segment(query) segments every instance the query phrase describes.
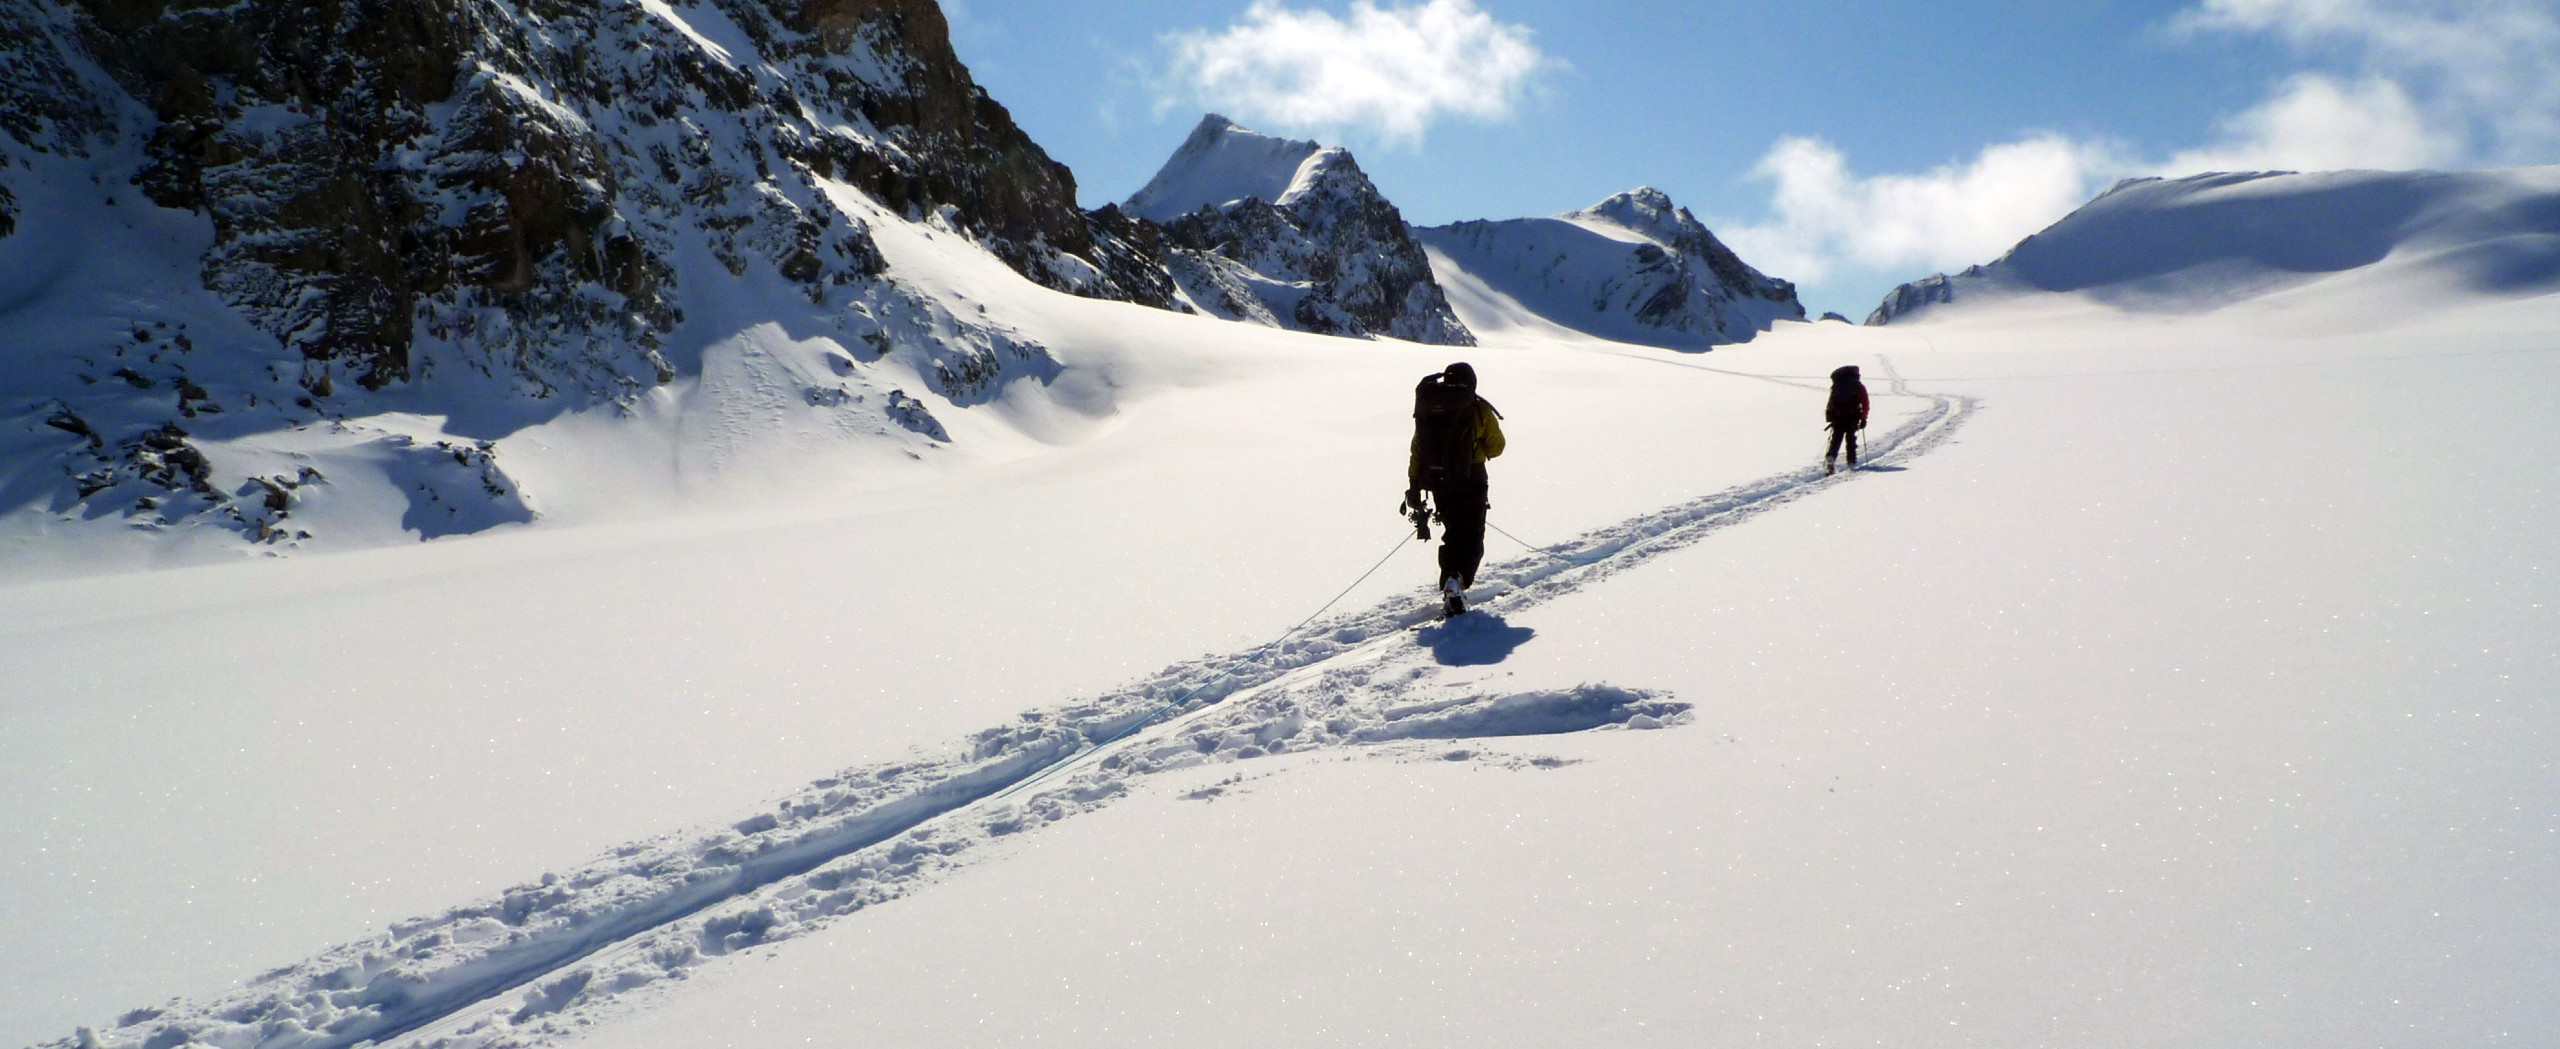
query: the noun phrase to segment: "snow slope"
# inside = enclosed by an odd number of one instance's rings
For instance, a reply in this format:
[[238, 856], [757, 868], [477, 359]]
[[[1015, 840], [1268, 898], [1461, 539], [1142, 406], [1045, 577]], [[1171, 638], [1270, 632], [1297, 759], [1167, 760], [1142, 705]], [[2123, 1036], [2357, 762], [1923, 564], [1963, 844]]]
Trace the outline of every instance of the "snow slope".
[[[162, 573], [25, 583], [6, 590], [10, 687], [7, 787], [12, 884], [35, 906], [12, 912], [6, 940], [72, 945], [14, 961], [6, 1000], [30, 1005], [21, 1040], [100, 1022], [176, 987], [208, 988], [541, 874], [577, 870], [627, 844], [687, 827], [731, 825], [768, 808], [777, 789], [955, 744], [1026, 711], [1108, 693], [1142, 671], [1237, 647], [1286, 627], [1400, 538], [1401, 426], [1412, 380], [1447, 363], [1448, 349], [1325, 339], [1068, 298], [1033, 288], [962, 238], [883, 222], [883, 251], [938, 301], [987, 304], [996, 321], [1035, 333], [1071, 364], [1053, 380], [952, 420], [980, 428], [902, 473], [848, 481], [831, 468], [726, 480], [744, 509], [685, 503], [673, 517], [625, 494], [606, 461], [639, 475], [712, 453], [708, 420], [678, 410], [614, 420], [574, 417], [520, 436], [509, 451], [529, 483], [601, 507], [569, 518], [628, 521], [573, 529], [553, 523], [467, 541]], [[1710, 403], [1775, 422], [1793, 408], [1783, 385], [1701, 403], [1697, 389], [1664, 388], [1630, 430], [1517, 422], [1519, 471], [1576, 471], [1611, 448], [1673, 440]], [[1516, 350], [1474, 356], [1498, 401], [1541, 391], [1549, 413], [1590, 416], [1623, 404], [1602, 377], [1647, 363]], [[1518, 526], [1566, 534], [1657, 508], [1660, 478], [1634, 471], [1584, 485], [1574, 505], [1521, 509]], [[1345, 599], [1354, 610], [1413, 588], [1428, 571], [1412, 555]], [[155, 859], [175, 848], [191, 856], [187, 890], [160, 894]], [[1736, 464], [1682, 482], [1701, 495], [1749, 478]], [[94, 759], [129, 768], [101, 792], [86, 770]], [[78, 903], [121, 898], [112, 919]]]
[[1547, 218], [1464, 222], [1415, 230], [1462, 319], [1474, 331], [1559, 328], [1620, 342], [1693, 350], [1749, 340], [1781, 320], [1805, 319], [1791, 285], [1753, 270], [1683, 208], [1652, 187], [1640, 187], [1581, 210]]
[[[2536, 1038], [2560, 1021], [2553, 687], [2560, 684], [2547, 515], [2557, 476], [2532, 458], [2489, 460], [2479, 446], [2530, 439], [2531, 398], [2560, 374], [2548, 297], [2394, 330], [2301, 336], [2278, 325], [2029, 318], [1790, 345], [1792, 330], [1717, 360], [1772, 372], [1862, 354], [1918, 391], [1966, 391], [1982, 404], [1945, 445], [1728, 527], [1620, 577], [1501, 617], [1520, 642], [1496, 663], [1438, 660], [1411, 686], [1390, 654], [1333, 686], [1492, 698], [1603, 680], [1691, 703], [1690, 722], [1670, 732], [1498, 738], [1217, 762], [1132, 788], [1125, 802], [1023, 839], [1003, 859], [662, 996], [571, 1043], [613, 1049], [799, 1039], [1000, 1045], [1360, 1043], [2425, 1046]], [[1192, 736], [1255, 723], [1243, 709]]]
[[2174, 179], [2135, 179], [2121, 183], [1990, 264], [1901, 286], [1868, 318], [1871, 325], [1922, 315], [1945, 303], [2049, 292], [2072, 292], [2128, 310], [2198, 312], [2380, 267], [2383, 282], [2453, 304], [2480, 295], [2543, 294], [2560, 287], [2560, 166], [2476, 172], [2213, 173]]
[[[1174, 291], [1152, 237], [1123, 217], [1077, 210], [1071, 180], [970, 79], [932, 2], [839, 5], [622, 1], [530, 12], [510, 3], [457, 0], [424, 19], [404, 5], [361, 5], [319, 20], [296, 4], [255, 0], [219, 8], [0, 1], [0, 578], [350, 550], [515, 527], [551, 514], [574, 519], [738, 496], [734, 481], [844, 471], [893, 481], [923, 459], [1000, 454], [1023, 443], [991, 400], [1037, 401], [1060, 372], [1057, 359], [971, 302], [934, 300], [886, 269], [868, 229], [887, 224], [973, 245], [1047, 287], [1170, 308]], [[557, 453], [531, 449], [518, 476], [517, 445], [559, 445], [574, 432], [584, 469], [562, 470]], [[1107, 398], [1026, 410], [1056, 417], [1107, 410]], [[955, 451], [954, 429], [998, 434]]]
[[1217, 114], [1208, 114], [1151, 180], [1122, 206], [1127, 213], [1163, 224], [1205, 208], [1218, 209], [1253, 198], [1279, 206], [1293, 201], [1324, 171], [1348, 158], [1348, 152], [1309, 141], [1290, 140], [1252, 132]]
[[[2560, 721], [2549, 502], [2560, 472], [2527, 454], [2560, 368], [2560, 296], [2447, 296], [2433, 284], [2316, 286], [2202, 315], [2131, 314], [2067, 295], [1962, 311], [1913, 329], [1792, 324], [1706, 360], [1548, 330], [1465, 350], [1318, 338], [1057, 295], [930, 228], [883, 226], [880, 249], [939, 301], [969, 302], [1057, 354], [1057, 375], [960, 417], [990, 438], [886, 480], [781, 476], [756, 504], [338, 555], [0, 587], [0, 733], [0, 875], [17, 905], [0, 915], [0, 1040], [54, 1039], [85, 1023], [101, 1044], [448, 1045], [1560, 1043], [2442, 1045], [2534, 1036], [2560, 1022], [2560, 800], [2549, 755]], [[1513, 441], [1494, 467], [1493, 557], [1479, 614], [1449, 625], [1425, 618], [1427, 558], [1393, 516], [1409, 384], [1456, 353], [1475, 363]], [[1878, 405], [1871, 470], [1819, 477], [1821, 374], [1867, 363]], [[530, 471], [629, 446], [566, 424], [523, 447]], [[1002, 797], [1050, 759], [1163, 712], [1128, 738]]]

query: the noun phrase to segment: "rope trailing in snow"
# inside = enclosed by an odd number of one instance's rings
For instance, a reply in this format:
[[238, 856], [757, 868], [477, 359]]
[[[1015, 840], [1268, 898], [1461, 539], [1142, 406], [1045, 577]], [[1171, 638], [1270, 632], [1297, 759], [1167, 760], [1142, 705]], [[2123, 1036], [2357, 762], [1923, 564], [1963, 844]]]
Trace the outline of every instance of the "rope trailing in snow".
[[1582, 563], [1555, 553], [1548, 548], [1529, 543], [1488, 520], [1487, 527], [1527, 549], [1555, 560], [1570, 567], [1579, 567]]
[[[1308, 625], [1386, 565], [1402, 547], [1408, 536], [1400, 530], [1397, 540], [1384, 557], [1321, 606], [1248, 657], [1233, 664], [1102, 741], [1070, 753], [994, 796], [999, 799], [1011, 796], [1039, 782], [1184, 707], [1201, 692], [1250, 666], [1260, 663], [1268, 654]], [[1803, 386], [1794, 379], [1814, 380], [1818, 377], [1773, 376], [1722, 369], [1631, 353], [1599, 351], [1657, 363], [1794, 386]], [[1591, 563], [1556, 553], [1551, 549], [1530, 543], [1487, 520], [1487, 527], [1525, 548], [1572, 569]], [[1889, 359], [1877, 356], [1893, 380], [1895, 395], [1905, 395], [1899, 374], [1894, 372]]]
[[1130, 735], [1167, 714], [1185, 706], [1202, 691], [1241, 670], [1259, 662], [1272, 651], [1332, 607], [1387, 564], [1412, 536], [1399, 527], [1398, 539], [1386, 554], [1350, 584], [1296, 624], [1246, 658], [1233, 664], [1113, 735], [1091, 746], [1072, 753], [996, 795], [999, 800], [1025, 789]]

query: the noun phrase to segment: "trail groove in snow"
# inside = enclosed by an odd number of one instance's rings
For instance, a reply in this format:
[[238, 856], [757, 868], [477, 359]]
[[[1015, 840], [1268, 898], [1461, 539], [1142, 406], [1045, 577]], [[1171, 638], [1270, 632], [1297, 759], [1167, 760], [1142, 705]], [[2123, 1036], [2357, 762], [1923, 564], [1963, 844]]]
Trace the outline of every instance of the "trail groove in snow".
[[[1502, 696], [1433, 688], [1434, 667], [1495, 659], [1530, 633], [1503, 618], [1691, 545], [1717, 530], [1857, 476], [1827, 476], [1811, 464], [1590, 531], [1480, 572], [1476, 613], [1436, 624], [1436, 600], [1419, 592], [1313, 622], [1271, 645], [1184, 661], [1101, 697], [1023, 713], [1015, 724], [983, 730], [935, 755], [840, 772], [722, 829], [630, 844], [599, 861], [275, 970], [216, 1000], [132, 1011], [108, 1031], [83, 1031], [56, 1046], [128, 1049], [343, 1049], [364, 1044], [490, 1049], [544, 1045], [712, 958], [806, 934], [843, 915], [896, 898], [975, 859], [980, 847], [1125, 797], [1136, 777], [1209, 763], [1334, 748], [1429, 746], [1421, 741], [1661, 727], [1685, 719], [1689, 706], [1647, 690], [1603, 684]], [[1945, 440], [1975, 406], [1968, 397], [1911, 393], [1883, 359], [1894, 394], [1928, 398], [1931, 407], [1870, 444], [1867, 463], [1884, 466], [1924, 454]], [[1060, 763], [1101, 750], [1100, 758], [1001, 803], [992, 797]], [[1170, 718], [1107, 748], [1096, 747], [1189, 693]]]

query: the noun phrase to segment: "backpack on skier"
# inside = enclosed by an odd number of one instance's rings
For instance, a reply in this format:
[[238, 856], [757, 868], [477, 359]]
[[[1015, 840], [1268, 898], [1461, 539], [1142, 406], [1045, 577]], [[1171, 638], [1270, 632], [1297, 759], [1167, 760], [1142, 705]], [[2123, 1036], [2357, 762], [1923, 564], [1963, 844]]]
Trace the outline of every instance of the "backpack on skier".
[[1452, 383], [1444, 372], [1425, 377], [1415, 388], [1412, 488], [1437, 490], [1465, 480], [1475, 463], [1479, 434], [1478, 399], [1471, 384]]
[[1825, 420], [1829, 427], [1839, 430], [1863, 429], [1870, 408], [1867, 392], [1861, 380], [1859, 366], [1845, 365], [1834, 370], [1830, 376], [1832, 385], [1825, 410]]

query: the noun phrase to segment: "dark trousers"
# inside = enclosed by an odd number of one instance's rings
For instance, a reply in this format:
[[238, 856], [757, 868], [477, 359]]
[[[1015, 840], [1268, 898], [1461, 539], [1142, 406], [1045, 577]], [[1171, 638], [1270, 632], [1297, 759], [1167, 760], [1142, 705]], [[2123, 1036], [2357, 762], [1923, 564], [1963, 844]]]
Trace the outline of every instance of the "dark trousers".
[[1489, 486], [1481, 480], [1430, 490], [1433, 503], [1438, 512], [1442, 529], [1442, 542], [1438, 550], [1439, 578], [1458, 577], [1462, 587], [1470, 587], [1484, 555], [1484, 540], [1489, 502]]
[[1853, 465], [1858, 462], [1858, 429], [1854, 426], [1833, 426], [1825, 456], [1826, 462], [1836, 459], [1845, 440], [1848, 454], [1848, 462]]

